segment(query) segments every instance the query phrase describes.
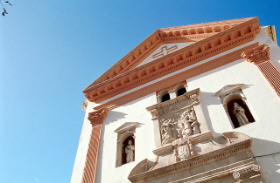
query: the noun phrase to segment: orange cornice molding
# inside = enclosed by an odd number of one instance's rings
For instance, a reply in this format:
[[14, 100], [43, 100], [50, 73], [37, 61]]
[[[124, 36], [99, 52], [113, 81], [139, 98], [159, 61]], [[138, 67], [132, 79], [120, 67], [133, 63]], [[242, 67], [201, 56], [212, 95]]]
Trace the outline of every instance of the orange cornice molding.
[[241, 58], [241, 53], [244, 51], [249, 50], [258, 46], [258, 43], [253, 43], [253, 44], [227, 54], [218, 58], [214, 59], [202, 64], [182, 72], [175, 75], [162, 80], [133, 92], [127, 94], [123, 96], [103, 104], [95, 107], [94, 109], [97, 110], [101, 109], [105, 107], [110, 108], [110, 110], [127, 103], [136, 99], [147, 95], [153, 92], [161, 91], [177, 83], [178, 85], [178, 81], [186, 80], [217, 68], [227, 64], [235, 61]]
[[154, 51], [163, 44], [166, 43], [189, 42], [196, 42], [207, 38], [232, 27], [250, 20], [255, 18], [246, 18], [242, 19], [239, 19], [223, 21], [214, 22], [183, 26], [172, 27], [159, 29], [157, 30], [148, 37], [135, 48], [115, 64], [107, 71], [103, 74], [95, 81], [91, 84], [90, 84], [86, 90], [96, 84], [107, 80], [113, 78], [118, 75], [134, 68], [138, 65]]
[[136, 87], [160, 77], [196, 63], [207, 58], [211, 57], [230, 49], [253, 40], [260, 29], [259, 23], [257, 18], [252, 18], [245, 21], [245, 22], [230, 28], [213, 36], [207, 38], [172, 53], [164, 57], [162, 57], [154, 61], [138, 67], [132, 70], [130, 70], [115, 77], [107, 80], [101, 83], [98, 83], [84, 90], [85, 95], [90, 101], [98, 103], [123, 92]]

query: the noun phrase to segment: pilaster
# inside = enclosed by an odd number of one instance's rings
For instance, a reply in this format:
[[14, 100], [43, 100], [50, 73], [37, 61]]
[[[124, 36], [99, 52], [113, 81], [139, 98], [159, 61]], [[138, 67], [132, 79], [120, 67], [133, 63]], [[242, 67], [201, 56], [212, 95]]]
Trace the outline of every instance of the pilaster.
[[249, 62], [254, 63], [259, 69], [276, 92], [279, 97], [280, 95], [280, 71], [274, 64], [270, 59], [270, 48], [268, 45], [264, 44], [247, 51], [245, 51], [240, 55]]
[[90, 121], [92, 125], [92, 130], [86, 160], [85, 167], [84, 169], [82, 183], [95, 183], [96, 179], [97, 170], [98, 162], [98, 157], [99, 151], [100, 141], [102, 130], [103, 123], [106, 117], [107, 117], [108, 110], [107, 108], [103, 108], [96, 111], [89, 113], [88, 118]]

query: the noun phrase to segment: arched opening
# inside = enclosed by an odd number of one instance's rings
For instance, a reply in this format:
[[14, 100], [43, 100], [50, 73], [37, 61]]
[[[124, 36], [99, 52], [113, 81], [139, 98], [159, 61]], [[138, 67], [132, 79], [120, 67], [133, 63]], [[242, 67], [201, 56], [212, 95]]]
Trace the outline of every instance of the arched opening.
[[131, 162], [135, 160], [135, 141], [133, 136], [131, 136], [127, 137], [123, 142], [122, 147], [122, 164], [125, 164]]
[[170, 100], [170, 96], [169, 93], [164, 94], [161, 98], [161, 102], [166, 102], [164, 101]]
[[178, 89], [176, 93], [177, 96], [180, 96], [184, 94], [185, 92], [186, 94], [186, 89], [183, 87], [182, 87]]
[[241, 97], [242, 96], [236, 95], [234, 97], [230, 97], [232, 98], [226, 102], [226, 104], [227, 110], [231, 120], [234, 127], [235, 128], [245, 125], [249, 123], [255, 122], [254, 118], [251, 113], [247, 105]]

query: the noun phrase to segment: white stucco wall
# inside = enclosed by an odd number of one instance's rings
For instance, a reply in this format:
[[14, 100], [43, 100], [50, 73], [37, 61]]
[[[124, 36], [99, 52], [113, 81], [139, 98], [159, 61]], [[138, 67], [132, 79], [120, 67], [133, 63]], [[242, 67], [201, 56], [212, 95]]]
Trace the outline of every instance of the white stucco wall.
[[[151, 119], [151, 114], [145, 108], [157, 102], [154, 93], [126, 104], [113, 110], [108, 113], [108, 116], [104, 122], [104, 127], [103, 132], [99, 159], [98, 166], [97, 182], [108, 183], [124, 183], [129, 182], [127, 178], [131, 170], [135, 165], [141, 161], [146, 158], [153, 160], [155, 157], [152, 151], [155, 147], [153, 129], [153, 123]], [[115, 130], [126, 122], [138, 122], [140, 123], [135, 130], [135, 161], [118, 167], [116, 167], [117, 147], [117, 133], [114, 132]]]
[[89, 120], [88, 119], [88, 113], [91, 112], [96, 105], [96, 104], [89, 102], [86, 110], [80, 137], [78, 147], [74, 164], [73, 169], [72, 175], [70, 183], [81, 183], [82, 181], [83, 172], [85, 164], [88, 148], [90, 138], [91, 134], [92, 126]]
[[[216, 69], [188, 80], [188, 86], [190, 90], [197, 88], [201, 88], [201, 101], [205, 114], [210, 126], [215, 132], [220, 133], [227, 131], [236, 131], [243, 132], [253, 138], [253, 144], [252, 148], [253, 152], [261, 166], [265, 180], [269, 183], [278, 183], [280, 179], [280, 132], [279, 134], [280, 125], [279, 121], [280, 117], [280, 98], [260, 71], [255, 65], [240, 59], [232, 63]], [[250, 110], [255, 119], [255, 122], [235, 129], [232, 126], [229, 117], [225, 111], [220, 99], [213, 94], [226, 85], [239, 83], [245, 84], [248, 86], [242, 91], [247, 99], [247, 103]], [[267, 35], [262, 34], [257, 37], [260, 44], [267, 43], [271, 48], [271, 59], [279, 68], [280, 49], [275, 44], [268, 40]]]
[[[192, 90], [197, 88], [201, 88], [201, 102], [204, 115], [209, 124], [210, 129], [218, 133], [229, 131], [237, 131], [245, 133], [253, 138], [253, 152], [261, 166], [264, 176], [268, 183], [271, 182], [278, 183], [280, 179], [280, 155], [277, 153], [280, 152], [280, 135], [279, 131], [280, 127], [280, 115], [279, 111], [280, 107], [280, 99], [263, 75], [255, 65], [244, 61], [240, 59], [234, 62], [187, 80], [188, 90]], [[98, 164], [97, 183], [122, 183], [129, 182], [127, 178], [132, 168], [139, 162], [147, 158], [153, 160], [155, 157], [152, 152], [155, 148], [153, 125], [151, 118], [151, 114], [146, 110], [146, 107], [157, 103], [155, 92], [149, 95], [130, 102], [109, 112], [108, 116], [105, 120], [100, 147], [100, 152]], [[226, 85], [240, 83], [248, 85], [242, 90], [247, 99], [247, 103], [250, 110], [256, 121], [256, 122], [234, 129], [231, 124], [230, 120], [219, 98], [213, 94]], [[116, 168], [117, 135], [114, 131], [119, 127], [126, 122], [137, 122], [142, 123], [135, 129], [135, 135], [136, 139], [135, 144], [135, 161]], [[87, 110], [73, 171], [71, 183], [81, 183], [82, 174], [91, 130], [90, 122], [87, 119]], [[269, 44], [271, 48], [271, 59], [279, 68], [280, 64], [280, 49], [266, 36], [264, 32], [261, 32], [254, 41], [251, 42], [201, 62], [202, 63], [221, 56], [232, 51], [256, 42]], [[138, 89], [142, 87], [138, 87], [126, 92], [126, 94]], [[158, 81], [174, 74], [173, 73], [156, 80]], [[125, 94], [123, 93], [112, 98], [117, 98]], [[185, 68], [175, 73], [181, 72], [190, 68]], [[147, 59], [143, 64], [152, 60]], [[88, 110], [93, 108], [89, 105]], [[147, 84], [146, 85], [153, 83], [154, 81]]]

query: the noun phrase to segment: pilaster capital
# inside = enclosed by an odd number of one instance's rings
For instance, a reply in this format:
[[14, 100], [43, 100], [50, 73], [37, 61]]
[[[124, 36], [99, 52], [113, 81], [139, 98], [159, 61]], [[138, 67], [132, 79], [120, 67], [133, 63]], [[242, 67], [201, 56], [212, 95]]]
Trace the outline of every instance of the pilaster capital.
[[264, 44], [249, 50], [242, 52], [241, 56], [249, 62], [256, 64], [258, 64], [268, 60], [270, 60], [270, 47], [266, 44]]
[[107, 116], [109, 110], [107, 109], [109, 108], [103, 108], [96, 111], [92, 111], [94, 112], [89, 113], [88, 118], [90, 121], [93, 127], [94, 126], [95, 126], [99, 124], [103, 124], [104, 121]]

